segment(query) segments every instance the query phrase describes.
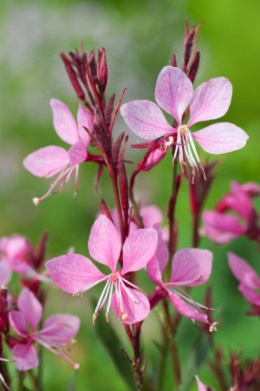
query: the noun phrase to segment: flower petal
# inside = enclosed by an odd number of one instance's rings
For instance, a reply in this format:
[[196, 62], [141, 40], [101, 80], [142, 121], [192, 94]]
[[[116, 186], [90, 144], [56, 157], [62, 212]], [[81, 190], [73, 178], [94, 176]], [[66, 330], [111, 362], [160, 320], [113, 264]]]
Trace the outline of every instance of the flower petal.
[[156, 284], [160, 286], [162, 286], [163, 285], [162, 280], [162, 274], [165, 268], [168, 261], [169, 256], [169, 252], [168, 247], [166, 243], [163, 238], [161, 228], [160, 230], [159, 224], [155, 224], [154, 228], [156, 229], [158, 236], [158, 242], [155, 256], [152, 259], [147, 265], [147, 273], [150, 279]]
[[41, 339], [46, 343], [51, 346], [56, 345], [62, 346], [66, 346], [70, 344], [72, 340], [76, 335], [79, 329], [80, 321], [78, 317], [70, 314], [56, 314], [58, 315], [53, 315], [48, 318], [44, 323], [42, 330], [36, 334], [36, 340]]
[[26, 324], [26, 320], [23, 314], [19, 311], [10, 311], [9, 314], [9, 321], [12, 327], [18, 335], [25, 337], [28, 335], [27, 325]]
[[31, 343], [26, 343], [28, 344], [18, 344], [13, 347], [11, 351], [14, 358], [16, 367], [19, 371], [26, 371], [34, 368], [38, 366], [39, 365], [38, 358], [36, 350], [32, 345]]
[[29, 289], [25, 288], [24, 288], [20, 294], [18, 300], [18, 307], [21, 312], [30, 326], [31, 326], [32, 330], [35, 330], [42, 317], [42, 313], [43, 311], [42, 306], [38, 299], [36, 297]]
[[199, 391], [208, 391], [210, 390], [209, 387], [205, 386], [200, 380], [198, 376], [195, 376], [196, 382], [197, 382], [198, 390]]
[[26, 157], [23, 162], [24, 167], [32, 174], [39, 177], [44, 177], [49, 178], [56, 174], [66, 167], [69, 163], [69, 159], [68, 152], [64, 149], [60, 147], [56, 146], [48, 146], [37, 150]]
[[153, 205], [151, 205], [141, 208], [140, 213], [141, 216], [143, 220], [144, 226], [146, 228], [152, 228], [155, 226], [153, 225], [157, 223], [161, 224], [163, 219], [163, 216], [161, 211], [157, 206]]
[[5, 285], [10, 281], [11, 277], [11, 271], [10, 269], [4, 262], [0, 261], [0, 286], [4, 286]]
[[200, 285], [206, 282], [209, 278], [211, 273], [212, 267], [213, 255], [211, 251], [193, 248], [184, 249], [177, 251], [173, 258], [171, 276], [170, 281], [172, 284], [188, 286], [195, 286]]
[[[260, 288], [260, 280], [257, 274], [253, 268], [244, 260], [235, 254], [229, 251], [228, 256], [228, 262], [232, 272], [237, 279], [241, 282], [245, 282], [248, 286], [250, 282], [251, 288]], [[248, 276], [250, 276], [250, 281], [248, 277]]]
[[189, 127], [198, 122], [203, 121], [211, 120], [219, 118], [225, 115], [230, 105], [232, 96], [232, 86], [230, 82], [227, 78], [222, 77], [218, 77], [209, 80], [200, 85], [195, 89], [193, 98], [190, 107], [190, 118], [187, 125]]
[[231, 123], [218, 123], [209, 126], [199, 131], [192, 133], [192, 136], [206, 152], [214, 154], [219, 154], [231, 152], [240, 149], [244, 147], [249, 137], [242, 129]]
[[53, 124], [56, 131], [58, 135], [62, 140], [71, 145], [79, 141], [79, 137], [77, 125], [75, 120], [70, 110], [64, 103], [60, 101], [55, 99], [51, 99], [50, 103], [53, 113]]
[[179, 125], [181, 124], [182, 120], [182, 116], [184, 112], [189, 105], [191, 101], [193, 94], [193, 86], [190, 80], [184, 72], [180, 68], [169, 66], [165, 66], [161, 71], [157, 79], [155, 90], [155, 98], [160, 107], [173, 116]]
[[68, 153], [70, 161], [70, 166], [73, 167], [85, 161], [87, 157], [86, 145], [85, 144], [83, 140], [81, 140], [76, 143], [72, 145], [73, 146], [69, 149]]
[[220, 244], [227, 243], [241, 235], [243, 235], [246, 231], [245, 227], [242, 225], [236, 216], [229, 215], [225, 215], [221, 213], [213, 211], [204, 211], [202, 215], [203, 225], [203, 235], [208, 237], [215, 242]]
[[169, 292], [169, 298], [173, 305], [180, 314], [189, 318], [191, 318], [195, 320], [196, 321], [204, 322], [205, 323], [209, 323], [207, 315], [200, 312], [200, 311], [193, 307], [189, 305], [176, 294], [171, 292], [170, 294]]
[[122, 288], [121, 293], [121, 297], [115, 293], [113, 294], [112, 301], [112, 307], [115, 314], [121, 321], [127, 324], [131, 324], [139, 322], [145, 319], [149, 315], [150, 309], [150, 305], [149, 301], [145, 295], [135, 289], [127, 288], [128, 291], [131, 296], [130, 298]]
[[61, 289], [69, 293], [75, 294], [86, 291], [99, 282], [104, 278], [104, 274], [100, 272], [96, 266], [87, 258], [79, 254], [73, 253], [54, 258], [46, 263], [46, 267], [48, 271], [49, 275], [56, 285]]
[[260, 306], [260, 294], [256, 291], [255, 291], [247, 285], [242, 283], [240, 283], [239, 286], [239, 290], [245, 299], [251, 303], [257, 306]]
[[116, 271], [116, 266], [118, 261], [121, 249], [121, 239], [119, 234], [115, 226], [111, 221], [111, 220], [104, 215], [100, 215], [96, 220], [92, 226], [89, 238], [88, 244], [89, 252], [92, 258], [93, 258], [100, 263], [105, 265], [109, 267], [112, 271]]
[[94, 117], [92, 113], [88, 109], [84, 108], [80, 105], [79, 106], [77, 115], [78, 129], [80, 138], [84, 143], [86, 147], [87, 147], [90, 141], [90, 137], [84, 128], [87, 128], [92, 134], [93, 130], [93, 123]]
[[158, 240], [158, 236], [156, 230], [151, 228], [145, 229], [139, 229], [134, 232], [126, 238], [123, 248], [123, 267], [121, 271], [122, 276], [128, 272], [135, 271], [142, 269], [152, 258], [155, 254], [157, 247]]
[[166, 134], [176, 132], [176, 130], [169, 125], [162, 112], [158, 106], [153, 102], [146, 100], [136, 100], [123, 104], [121, 107], [120, 112], [129, 128], [137, 135], [142, 138], [148, 140], [154, 140]]

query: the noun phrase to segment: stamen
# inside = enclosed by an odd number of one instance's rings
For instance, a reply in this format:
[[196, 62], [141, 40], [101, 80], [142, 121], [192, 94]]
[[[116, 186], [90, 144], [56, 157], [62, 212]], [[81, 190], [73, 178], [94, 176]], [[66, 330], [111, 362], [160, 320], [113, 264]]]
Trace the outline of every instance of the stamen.
[[108, 294], [110, 290], [111, 281], [109, 275], [109, 277], [102, 291], [95, 309], [93, 316], [93, 326], [94, 324], [100, 310], [104, 304], [107, 298]]
[[112, 283], [110, 286], [110, 290], [109, 295], [108, 302], [105, 315], [106, 319], [106, 322], [109, 323], [109, 312], [111, 304], [112, 296], [113, 292], [113, 288], [114, 286]]
[[209, 332], [211, 332], [212, 333], [217, 331], [217, 329], [218, 321], [217, 323], [216, 321], [212, 323], [209, 328]]
[[141, 302], [137, 301], [136, 300], [129, 291], [129, 290], [125, 285], [123, 282], [124, 281], [119, 280], [119, 282], [122, 286], [122, 288], [123, 288], [125, 292], [135, 304], [139, 304]]
[[165, 140], [164, 146], [165, 144], [165, 146], [169, 146], [173, 145], [174, 139], [171, 135], [166, 142]]

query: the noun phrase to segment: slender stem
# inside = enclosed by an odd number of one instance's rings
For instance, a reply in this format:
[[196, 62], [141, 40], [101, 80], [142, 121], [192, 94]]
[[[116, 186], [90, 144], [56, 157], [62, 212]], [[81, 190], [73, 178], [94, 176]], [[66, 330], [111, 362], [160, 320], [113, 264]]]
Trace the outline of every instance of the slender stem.
[[125, 233], [123, 217], [122, 212], [121, 203], [119, 193], [117, 180], [115, 171], [113, 167], [108, 166], [108, 170], [112, 183], [112, 185], [114, 193], [116, 206], [119, 222], [122, 240], [123, 244], [124, 243], [125, 237]]

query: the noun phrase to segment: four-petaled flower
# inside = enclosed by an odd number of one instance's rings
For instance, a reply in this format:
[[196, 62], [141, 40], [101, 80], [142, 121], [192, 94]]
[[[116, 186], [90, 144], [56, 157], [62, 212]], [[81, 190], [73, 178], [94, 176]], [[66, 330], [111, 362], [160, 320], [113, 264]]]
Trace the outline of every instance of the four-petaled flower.
[[62, 356], [78, 370], [79, 364], [74, 362], [68, 357], [63, 349], [70, 345], [78, 331], [80, 325], [80, 321], [78, 317], [68, 314], [58, 314], [50, 316], [43, 324], [42, 330], [37, 331], [36, 329], [42, 319], [43, 309], [42, 305], [30, 290], [26, 288], [20, 293], [17, 304], [19, 311], [10, 311], [9, 316], [9, 320], [12, 327], [19, 336], [22, 337], [19, 341], [16, 340], [12, 348], [12, 354], [15, 360], [15, 364], [18, 370], [25, 371], [37, 367], [39, 363], [36, 350], [33, 345], [35, 341], [54, 353]]
[[175, 253], [172, 262], [172, 267], [170, 281], [166, 283], [162, 281], [162, 274], [167, 263], [166, 255], [158, 257], [159, 249], [158, 247], [156, 256], [150, 261], [147, 267], [147, 271], [149, 276], [152, 281], [167, 292], [169, 298], [173, 305], [180, 314], [195, 320], [207, 323], [209, 323], [207, 315], [202, 313], [201, 309], [207, 309], [204, 306], [194, 301], [186, 292], [181, 289], [182, 286], [191, 287], [200, 285], [206, 282], [209, 278], [211, 273], [213, 256], [211, 251], [193, 248], [180, 250]]
[[[249, 136], [241, 129], [233, 124], [227, 122], [219, 123], [208, 126], [201, 130], [191, 133], [189, 128], [198, 122], [212, 120], [219, 118], [226, 114], [230, 104], [232, 95], [232, 86], [228, 79], [221, 77], [211, 79], [197, 87], [194, 92], [192, 83], [185, 73], [178, 67], [167, 66], [162, 69], [157, 79], [155, 90], [155, 99], [159, 106], [173, 117], [174, 121], [173, 126], [169, 125], [161, 110], [156, 104], [151, 101], [145, 100], [137, 100], [126, 103], [121, 106], [121, 113], [125, 121], [131, 130], [143, 139], [150, 140], [155, 140], [161, 137], [165, 138], [165, 148], [175, 144], [174, 161], [178, 156], [182, 167], [185, 163], [185, 155], [194, 174], [196, 167], [205, 174], [201, 163], [193, 140], [197, 141], [202, 148], [206, 151], [213, 154], [220, 154], [237, 150], [243, 148]], [[183, 118], [189, 109], [190, 117], [186, 125], [183, 122]]]
[[87, 128], [91, 133], [93, 129], [93, 114], [88, 110], [79, 104], [77, 116], [77, 123], [68, 107], [62, 102], [53, 98], [50, 103], [53, 113], [53, 122], [54, 128], [60, 138], [71, 146], [68, 151], [58, 146], [48, 146], [40, 149], [32, 153], [25, 158], [23, 163], [26, 169], [36, 176], [41, 177], [49, 178], [57, 174], [59, 174], [51, 185], [47, 193], [40, 198], [35, 197], [33, 200], [36, 205], [41, 201], [51, 194], [58, 185], [60, 192], [75, 172], [75, 179], [76, 193], [78, 188], [78, 176], [79, 164], [85, 162], [88, 155], [87, 150], [90, 140], [89, 136], [84, 128]]
[[[74, 294], [86, 291], [101, 282], [105, 281], [105, 286], [101, 294], [93, 315], [93, 321], [94, 323], [98, 314], [107, 300], [106, 315], [108, 321], [109, 311], [111, 306], [119, 319], [125, 323], [132, 324], [143, 320], [148, 316], [150, 309], [149, 301], [136, 285], [127, 280], [126, 275], [141, 269], [147, 265], [154, 255], [157, 247], [157, 232], [153, 229], [149, 228], [145, 229], [137, 229], [126, 238], [123, 247], [122, 246], [120, 234], [114, 224], [106, 216], [102, 215], [97, 218], [92, 227], [89, 238], [88, 246], [91, 257], [98, 262], [107, 266], [112, 271], [107, 275], [103, 274], [94, 264], [90, 259], [78, 254], [68, 254], [53, 259], [47, 262], [46, 266], [50, 276], [57, 286], [65, 291]], [[117, 266], [121, 258], [122, 268], [119, 270]], [[122, 247], [122, 255], [120, 259], [121, 247]]]

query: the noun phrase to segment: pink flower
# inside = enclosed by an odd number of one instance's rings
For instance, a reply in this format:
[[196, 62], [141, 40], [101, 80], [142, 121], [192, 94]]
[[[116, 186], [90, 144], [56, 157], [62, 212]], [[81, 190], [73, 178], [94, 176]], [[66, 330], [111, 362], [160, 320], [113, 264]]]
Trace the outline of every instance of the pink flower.
[[[176, 143], [174, 157], [174, 161], [176, 159], [178, 152], [181, 165], [185, 164], [185, 156], [193, 170], [198, 167], [202, 172], [203, 170], [194, 142], [195, 139], [205, 151], [214, 154], [221, 154], [237, 150], [245, 146], [248, 136], [243, 130], [231, 123], [224, 122], [211, 125], [193, 133], [190, 132], [190, 127], [196, 123], [203, 121], [213, 120], [221, 117], [225, 115], [230, 105], [232, 94], [232, 86], [228, 79], [221, 77], [211, 79], [199, 86], [193, 92], [193, 86], [190, 80], [182, 70], [176, 67], [167, 66], [162, 69], [157, 79], [155, 90], [155, 99], [160, 107], [173, 117], [176, 127], [169, 125], [160, 108], [153, 102], [146, 100], [138, 100], [126, 103], [121, 108], [121, 113], [125, 121], [132, 131], [142, 138], [148, 140], [154, 140], [161, 137], [165, 139], [165, 148], [166, 148]], [[186, 124], [182, 123], [183, 115], [188, 109], [190, 113], [190, 118]]]
[[[253, 210], [253, 205], [251, 199], [260, 193], [260, 187], [254, 183], [248, 183], [241, 185], [234, 181], [231, 184], [231, 191], [223, 197], [221, 199], [216, 206], [216, 211], [204, 211], [202, 217], [203, 223], [202, 234], [207, 236], [215, 242], [220, 244], [227, 243], [236, 238], [247, 233]], [[228, 211], [235, 212], [235, 215], [225, 214]]]
[[24, 237], [20, 235], [16, 234], [9, 237], [2, 237], [0, 240], [0, 285], [4, 285], [10, 282], [12, 270], [24, 276], [29, 277], [37, 277], [37, 273], [29, 263], [30, 259], [30, 255], [33, 250], [32, 246], [28, 240]]
[[173, 258], [170, 281], [165, 284], [162, 280], [162, 274], [165, 268], [167, 261], [166, 257], [155, 256], [148, 264], [147, 269], [148, 274], [152, 281], [167, 292], [170, 300], [179, 313], [194, 320], [209, 323], [208, 316], [200, 311], [204, 306], [195, 302], [186, 292], [181, 289], [182, 286], [191, 287], [200, 285], [206, 282], [209, 278], [211, 273], [213, 256], [210, 251], [193, 248], [190, 249], [183, 249], [176, 252]]
[[[75, 294], [86, 291], [101, 282], [106, 282], [99, 299], [93, 317], [93, 322], [95, 321], [101, 309], [107, 300], [106, 315], [107, 319], [111, 305], [117, 317], [122, 321], [130, 324], [138, 322], [142, 320], [148, 316], [150, 309], [149, 301], [139, 288], [125, 278], [126, 274], [130, 272], [134, 272], [144, 267], [151, 259], [155, 253], [157, 245], [157, 232], [153, 229], [138, 229], [128, 236], [123, 246], [121, 257], [121, 239], [117, 229], [110, 219], [103, 215], [100, 215], [93, 225], [90, 233], [88, 245], [90, 255], [98, 262], [107, 266], [112, 271], [108, 275], [102, 274], [90, 259], [78, 254], [68, 254], [53, 259], [47, 262], [46, 266], [50, 276], [55, 283], [63, 290], [70, 293]], [[117, 266], [122, 255], [122, 269], [118, 271]]]
[[72, 362], [63, 350], [67, 346], [70, 344], [77, 333], [79, 328], [80, 322], [78, 317], [68, 314], [59, 314], [51, 316], [45, 321], [41, 330], [39, 331], [35, 331], [42, 318], [43, 309], [41, 304], [29, 289], [25, 288], [21, 292], [17, 302], [19, 311], [10, 311], [9, 316], [9, 320], [12, 327], [18, 335], [22, 337], [20, 342], [16, 342], [12, 348], [12, 354], [14, 358], [17, 369], [21, 371], [26, 371], [38, 366], [38, 358], [36, 350], [33, 345], [35, 341], [54, 353], [60, 355], [73, 365], [76, 370], [79, 366], [79, 364]]
[[196, 374], [195, 378], [197, 383], [198, 389], [198, 391], [210, 391], [210, 388], [201, 382], [198, 376]]
[[246, 261], [234, 254], [231, 251], [228, 255], [228, 259], [229, 265], [235, 277], [240, 283], [238, 288], [245, 299], [251, 303], [256, 306], [260, 306], [260, 292], [259, 294], [260, 286], [260, 279], [254, 270]]
[[45, 195], [40, 198], [34, 198], [33, 200], [36, 205], [52, 193], [56, 186], [59, 184], [59, 190], [61, 190], [74, 173], [75, 175], [76, 192], [78, 187], [78, 176], [79, 164], [85, 162], [88, 155], [86, 149], [91, 139], [84, 128], [85, 126], [91, 133], [93, 129], [93, 116], [91, 112], [79, 105], [77, 116], [77, 123], [68, 107], [62, 102], [53, 98], [50, 103], [53, 113], [53, 123], [55, 131], [62, 140], [71, 145], [68, 151], [58, 146], [48, 146], [40, 149], [32, 153], [25, 158], [23, 163], [26, 169], [36, 176], [48, 178], [58, 174], [56, 178]]

